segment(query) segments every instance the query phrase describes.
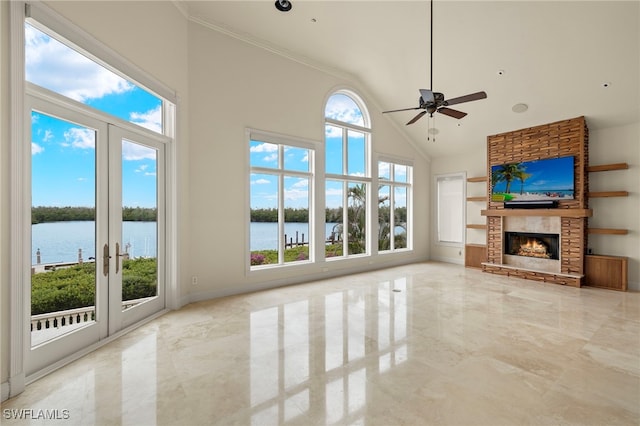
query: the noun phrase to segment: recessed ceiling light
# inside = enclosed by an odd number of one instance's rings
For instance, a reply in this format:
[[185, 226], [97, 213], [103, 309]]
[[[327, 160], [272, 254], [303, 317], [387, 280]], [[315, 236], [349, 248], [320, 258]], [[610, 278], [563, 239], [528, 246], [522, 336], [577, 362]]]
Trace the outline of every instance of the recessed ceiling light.
[[602, 85], [603, 88], [609, 88], [611, 86], [611, 82], [604, 82]]
[[519, 104], [515, 104], [512, 108], [512, 111], [516, 113], [523, 113], [527, 111], [528, 109], [528, 105], [523, 103], [517, 103]]
[[288, 0], [276, 0], [275, 2], [275, 6], [279, 11], [283, 12], [287, 12], [291, 10], [292, 9], [292, 5], [290, 1]]
[[498, 77], [499, 76], [502, 76], [506, 74], [506, 71], [502, 69], [499, 69], [497, 72]]

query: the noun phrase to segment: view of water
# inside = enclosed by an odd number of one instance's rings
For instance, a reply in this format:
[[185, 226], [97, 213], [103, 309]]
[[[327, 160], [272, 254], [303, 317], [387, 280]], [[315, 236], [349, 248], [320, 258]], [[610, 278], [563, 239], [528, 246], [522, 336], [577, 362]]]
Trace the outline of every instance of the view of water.
[[[277, 248], [277, 223], [265, 222], [251, 222], [250, 233], [251, 250], [273, 250]], [[296, 232], [298, 232], [298, 240], [302, 242], [302, 234], [304, 234], [304, 243], [309, 241], [309, 223], [285, 223], [285, 233], [287, 237], [287, 242], [290, 242], [291, 238], [296, 242]], [[323, 238], [329, 237], [336, 223], [325, 223], [325, 234]]]
[[[41, 263], [75, 262], [78, 258], [78, 249], [82, 249], [83, 260], [87, 260], [91, 257], [95, 257], [95, 225], [93, 221], [71, 221], [46, 223], [32, 225], [32, 265], [37, 263], [36, 251], [40, 250]], [[123, 249], [130, 243], [128, 251], [132, 257], [156, 257], [156, 222], [123, 222]], [[253, 222], [251, 226], [251, 250], [275, 249], [277, 245], [277, 223], [257, 223]], [[303, 233], [305, 242], [309, 241], [309, 223], [286, 223], [285, 230], [288, 240], [292, 237], [295, 243], [296, 231], [301, 242]], [[335, 224], [327, 222], [325, 237], [330, 235]]]
[[[40, 250], [41, 263], [74, 262], [78, 260], [78, 249], [82, 249], [83, 260], [87, 260], [91, 257], [95, 257], [95, 223], [91, 221], [70, 221], [68, 222], [56, 222], [36, 224], [32, 225], [32, 265], [37, 263], [37, 250]], [[123, 251], [129, 243], [128, 251], [131, 257], [156, 257], [156, 222], [123, 222]]]

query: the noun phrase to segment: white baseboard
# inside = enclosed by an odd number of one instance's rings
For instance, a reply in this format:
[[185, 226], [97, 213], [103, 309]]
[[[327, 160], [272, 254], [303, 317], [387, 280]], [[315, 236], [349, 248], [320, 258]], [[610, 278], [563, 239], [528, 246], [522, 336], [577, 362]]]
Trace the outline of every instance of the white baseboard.
[[9, 384], [8, 382], [4, 382], [1, 384], [1, 388], [0, 395], [1, 396], [0, 401], [4, 402], [5, 401], [9, 398]]

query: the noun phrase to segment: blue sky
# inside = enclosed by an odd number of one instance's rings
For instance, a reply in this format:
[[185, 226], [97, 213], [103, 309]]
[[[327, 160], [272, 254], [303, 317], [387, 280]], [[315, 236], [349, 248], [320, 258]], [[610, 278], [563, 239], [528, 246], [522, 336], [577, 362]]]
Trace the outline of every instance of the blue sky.
[[[162, 103], [160, 99], [27, 24], [25, 28], [26, 80], [118, 117], [154, 131], [161, 132]], [[32, 112], [32, 206], [95, 206], [95, 130], [36, 112]], [[156, 207], [156, 160], [155, 151], [126, 141], [123, 145], [123, 205], [130, 207]]]
[[[567, 190], [573, 189], [574, 183], [574, 161], [573, 157], [560, 157], [562, 158], [547, 159], [521, 163], [523, 170], [531, 176], [524, 181], [523, 192], [539, 192]], [[511, 182], [511, 192], [519, 193], [521, 186], [519, 179]], [[496, 185], [494, 191], [503, 193], [506, 188], [506, 182], [502, 181]], [[492, 166], [495, 168], [500, 166]]]

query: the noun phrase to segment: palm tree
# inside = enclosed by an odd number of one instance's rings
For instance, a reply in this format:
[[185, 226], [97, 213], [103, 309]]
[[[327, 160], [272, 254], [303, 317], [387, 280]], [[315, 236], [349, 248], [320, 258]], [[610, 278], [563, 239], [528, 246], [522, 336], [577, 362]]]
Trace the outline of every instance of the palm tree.
[[504, 164], [497, 168], [496, 172], [499, 177], [500, 181], [506, 181], [505, 193], [510, 193], [511, 189], [511, 183], [519, 174], [524, 172], [524, 168], [523, 168], [521, 163]]
[[523, 168], [522, 170], [518, 172], [515, 176], [520, 182], [521, 183], [520, 194], [521, 196], [523, 193], [523, 189], [525, 180], [532, 176], [531, 174], [525, 172]]

